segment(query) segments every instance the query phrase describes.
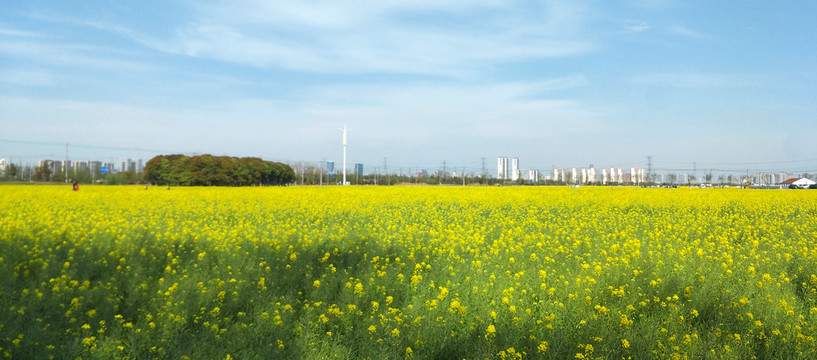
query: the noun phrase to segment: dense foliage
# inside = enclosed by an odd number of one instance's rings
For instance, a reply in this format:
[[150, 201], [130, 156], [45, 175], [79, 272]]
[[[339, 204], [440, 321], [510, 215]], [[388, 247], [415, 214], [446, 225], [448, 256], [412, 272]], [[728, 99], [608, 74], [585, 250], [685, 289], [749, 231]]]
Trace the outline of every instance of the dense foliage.
[[76, 193], [62, 186], [4, 186], [0, 192], [0, 351], [0, 356], [24, 359], [69, 358], [191, 359], [464, 358], [545, 358], [814, 359], [817, 355], [817, 248], [817, 193], [808, 191], [716, 189], [670, 189], [531, 187], [273, 187], [227, 188], [181, 187], [168, 191], [134, 186], [86, 186]]
[[283, 163], [273, 162], [251, 157], [241, 158], [222, 156], [201, 155], [191, 157], [178, 155], [160, 155], [153, 158], [146, 163], [143, 173], [144, 181], [160, 185], [227, 186], [272, 185], [285, 185], [295, 181], [295, 174], [291, 167]]

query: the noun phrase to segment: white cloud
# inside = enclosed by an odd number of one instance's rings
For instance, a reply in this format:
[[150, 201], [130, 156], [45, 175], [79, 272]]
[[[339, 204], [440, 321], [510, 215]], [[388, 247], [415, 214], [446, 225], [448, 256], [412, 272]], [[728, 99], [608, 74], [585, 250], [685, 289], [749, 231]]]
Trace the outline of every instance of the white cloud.
[[[503, 63], [576, 55], [594, 51], [597, 46], [583, 34], [587, 21], [586, 9], [577, 4], [551, 3], [533, 6], [509, 6], [505, 3], [488, 0], [475, 2], [469, 1], [437, 2], [429, 1], [375, 2], [270, 2], [250, 0], [242, 3], [230, 2], [191, 5], [192, 20], [177, 18], [177, 23], [159, 28], [133, 28], [105, 19], [87, 19], [61, 15], [32, 14], [36, 20], [81, 26], [113, 33], [158, 51], [263, 68], [346, 74], [363, 73], [419, 74], [459, 78], [469, 77]], [[52, 59], [65, 63], [87, 63], [112, 61], [113, 48], [42, 42], [4, 43], [9, 51], [39, 59]], [[121, 59], [116, 65], [135, 65]]]
[[256, 0], [246, 1], [223, 1], [207, 4], [195, 4], [194, 8], [200, 19], [218, 19], [218, 22], [232, 24], [273, 26], [280, 29], [301, 30], [333, 30], [356, 29], [366, 26], [382, 26], [384, 20], [390, 20], [396, 15], [439, 14], [446, 15], [465, 15], [481, 11], [501, 11], [508, 8], [503, 2], [489, 0], [463, 1], [400, 1], [376, 2], [357, 0], [340, 2], [334, 1], [279, 1], [273, 2]]
[[241, 4], [233, 2], [203, 5], [196, 8], [199, 17], [195, 21], [178, 25], [176, 32], [166, 39], [152, 38], [126, 30], [115, 30], [157, 50], [259, 67], [275, 67], [312, 72], [353, 73], [379, 72], [439, 75], [461, 77], [495, 63], [575, 55], [592, 51], [596, 46], [581, 35], [585, 19], [584, 10], [578, 6], [550, 3], [542, 8], [507, 7], [503, 4], [491, 2], [341, 2], [251, 2]]

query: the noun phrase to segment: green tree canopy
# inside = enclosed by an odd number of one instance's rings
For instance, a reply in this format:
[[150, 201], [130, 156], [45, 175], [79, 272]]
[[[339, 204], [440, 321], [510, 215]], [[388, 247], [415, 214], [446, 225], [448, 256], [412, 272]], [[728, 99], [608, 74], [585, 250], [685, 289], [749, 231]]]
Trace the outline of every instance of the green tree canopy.
[[185, 186], [189, 185], [200, 186], [239, 186], [262, 185], [285, 185], [291, 183], [295, 180], [294, 170], [286, 164], [267, 161], [255, 157], [241, 158], [222, 156], [202, 155], [190, 157], [178, 154], [171, 155], [160, 155], [151, 159], [146, 163], [143, 174], [144, 181], [153, 184], [162, 185]]

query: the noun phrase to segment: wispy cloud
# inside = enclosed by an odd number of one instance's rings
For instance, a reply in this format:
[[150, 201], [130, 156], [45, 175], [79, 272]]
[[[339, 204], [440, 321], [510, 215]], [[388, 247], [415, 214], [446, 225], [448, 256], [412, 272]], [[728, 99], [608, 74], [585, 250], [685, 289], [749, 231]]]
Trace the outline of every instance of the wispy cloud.
[[667, 28], [667, 32], [670, 34], [688, 38], [699, 39], [708, 39], [711, 37], [704, 33], [693, 30], [685, 26], [681, 25], [672, 25]]
[[657, 31], [661, 33], [684, 38], [701, 40], [710, 39], [710, 35], [691, 29], [683, 25], [653, 26], [644, 21], [632, 20], [626, 20], [621, 23], [621, 26], [624, 32], [634, 34], [645, 33], [649, 31]]
[[24, 37], [22, 38], [29, 37], [39, 37], [39, 34], [33, 32], [20, 30], [7, 27], [0, 23], [0, 36], [7, 37], [18, 37], [16, 38]]
[[732, 75], [714, 74], [707, 74], [692, 72], [684, 73], [663, 73], [647, 74], [636, 76], [630, 79], [634, 83], [652, 84], [675, 87], [698, 88], [712, 88], [742, 86], [750, 86], [751, 82], [742, 77]]
[[527, 82], [501, 83], [492, 85], [493, 90], [500, 94], [506, 94], [523, 99], [540, 99], [547, 96], [556, 91], [582, 87], [588, 84], [587, 78], [582, 73], [577, 75]]
[[8, 68], [0, 70], [0, 83], [4, 83], [16, 85], [31, 86], [47, 86], [53, 84], [53, 77], [50, 72], [37, 69], [23, 68]]
[[15, 58], [20, 59], [29, 64], [37, 64], [67, 66], [80, 66], [97, 69], [126, 70], [144, 70], [150, 66], [130, 59], [131, 53], [126, 53], [113, 47], [69, 41], [36, 32], [22, 31], [7, 27], [4, 32], [0, 30], [0, 54], [4, 55], [9, 58]]
[[435, 75], [461, 77], [497, 63], [576, 55], [593, 51], [596, 44], [581, 35], [586, 16], [581, 6], [553, 3], [538, 7], [507, 7], [503, 2], [448, 2], [416, 1], [376, 3], [366, 2], [268, 2], [250, 1], [240, 5], [233, 2], [195, 5], [196, 20], [177, 24], [174, 34], [150, 35], [112, 25], [88, 24], [115, 32], [160, 51], [265, 68], [279, 68], [320, 73], [370, 73], [375, 72]]
[[665, 9], [673, 5], [677, 1], [673, 0], [632, 0], [628, 2], [637, 7], [648, 9]]
[[629, 20], [623, 22], [622, 26], [625, 31], [632, 33], [638, 33], [646, 31], [652, 28], [645, 21], [639, 21]]
[[578, 55], [594, 51], [598, 46], [583, 34], [588, 22], [585, 8], [579, 4], [549, 3], [533, 6], [511, 6], [494, 0], [441, 2], [427, 1], [402, 1], [382, 3], [317, 1], [308, 3], [293, 1], [271, 2], [249, 0], [239, 4], [233, 1], [202, 4], [192, 2], [190, 19], [177, 19], [177, 23], [161, 26], [171, 32], [144, 28], [133, 28], [110, 20], [80, 18], [63, 15], [31, 14], [37, 20], [81, 26], [113, 33], [158, 51], [261, 68], [278, 68], [308, 72], [349, 74], [373, 73], [415, 74], [462, 78], [503, 63]]

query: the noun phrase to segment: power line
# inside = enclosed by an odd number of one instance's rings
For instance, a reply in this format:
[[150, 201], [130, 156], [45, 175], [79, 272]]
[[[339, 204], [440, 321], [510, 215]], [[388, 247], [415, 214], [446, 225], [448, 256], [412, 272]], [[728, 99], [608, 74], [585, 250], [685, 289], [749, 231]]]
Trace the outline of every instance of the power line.
[[[68, 143], [47, 142], [18, 140], [4, 139], [0, 139], [0, 142], [21, 144], [30, 145], [53, 146], [67, 146], [79, 148], [120, 151], [144, 151], [158, 153], [181, 153], [166, 150], [148, 149], [139, 147], [135, 148], [115, 147], [95, 145]], [[190, 152], [186, 152], [185, 154], [190, 154]]]
[[[757, 165], [763, 165], [774, 164], [787, 163], [810, 162], [817, 162], [817, 158], [813, 159], [787, 160], [772, 161], [756, 162], [745, 162], [723, 163], [701, 163], [701, 165], [728, 166], [734, 166]], [[689, 162], [681, 162], [659, 161], [655, 161], [656, 163], [667, 164], [689, 164]]]

